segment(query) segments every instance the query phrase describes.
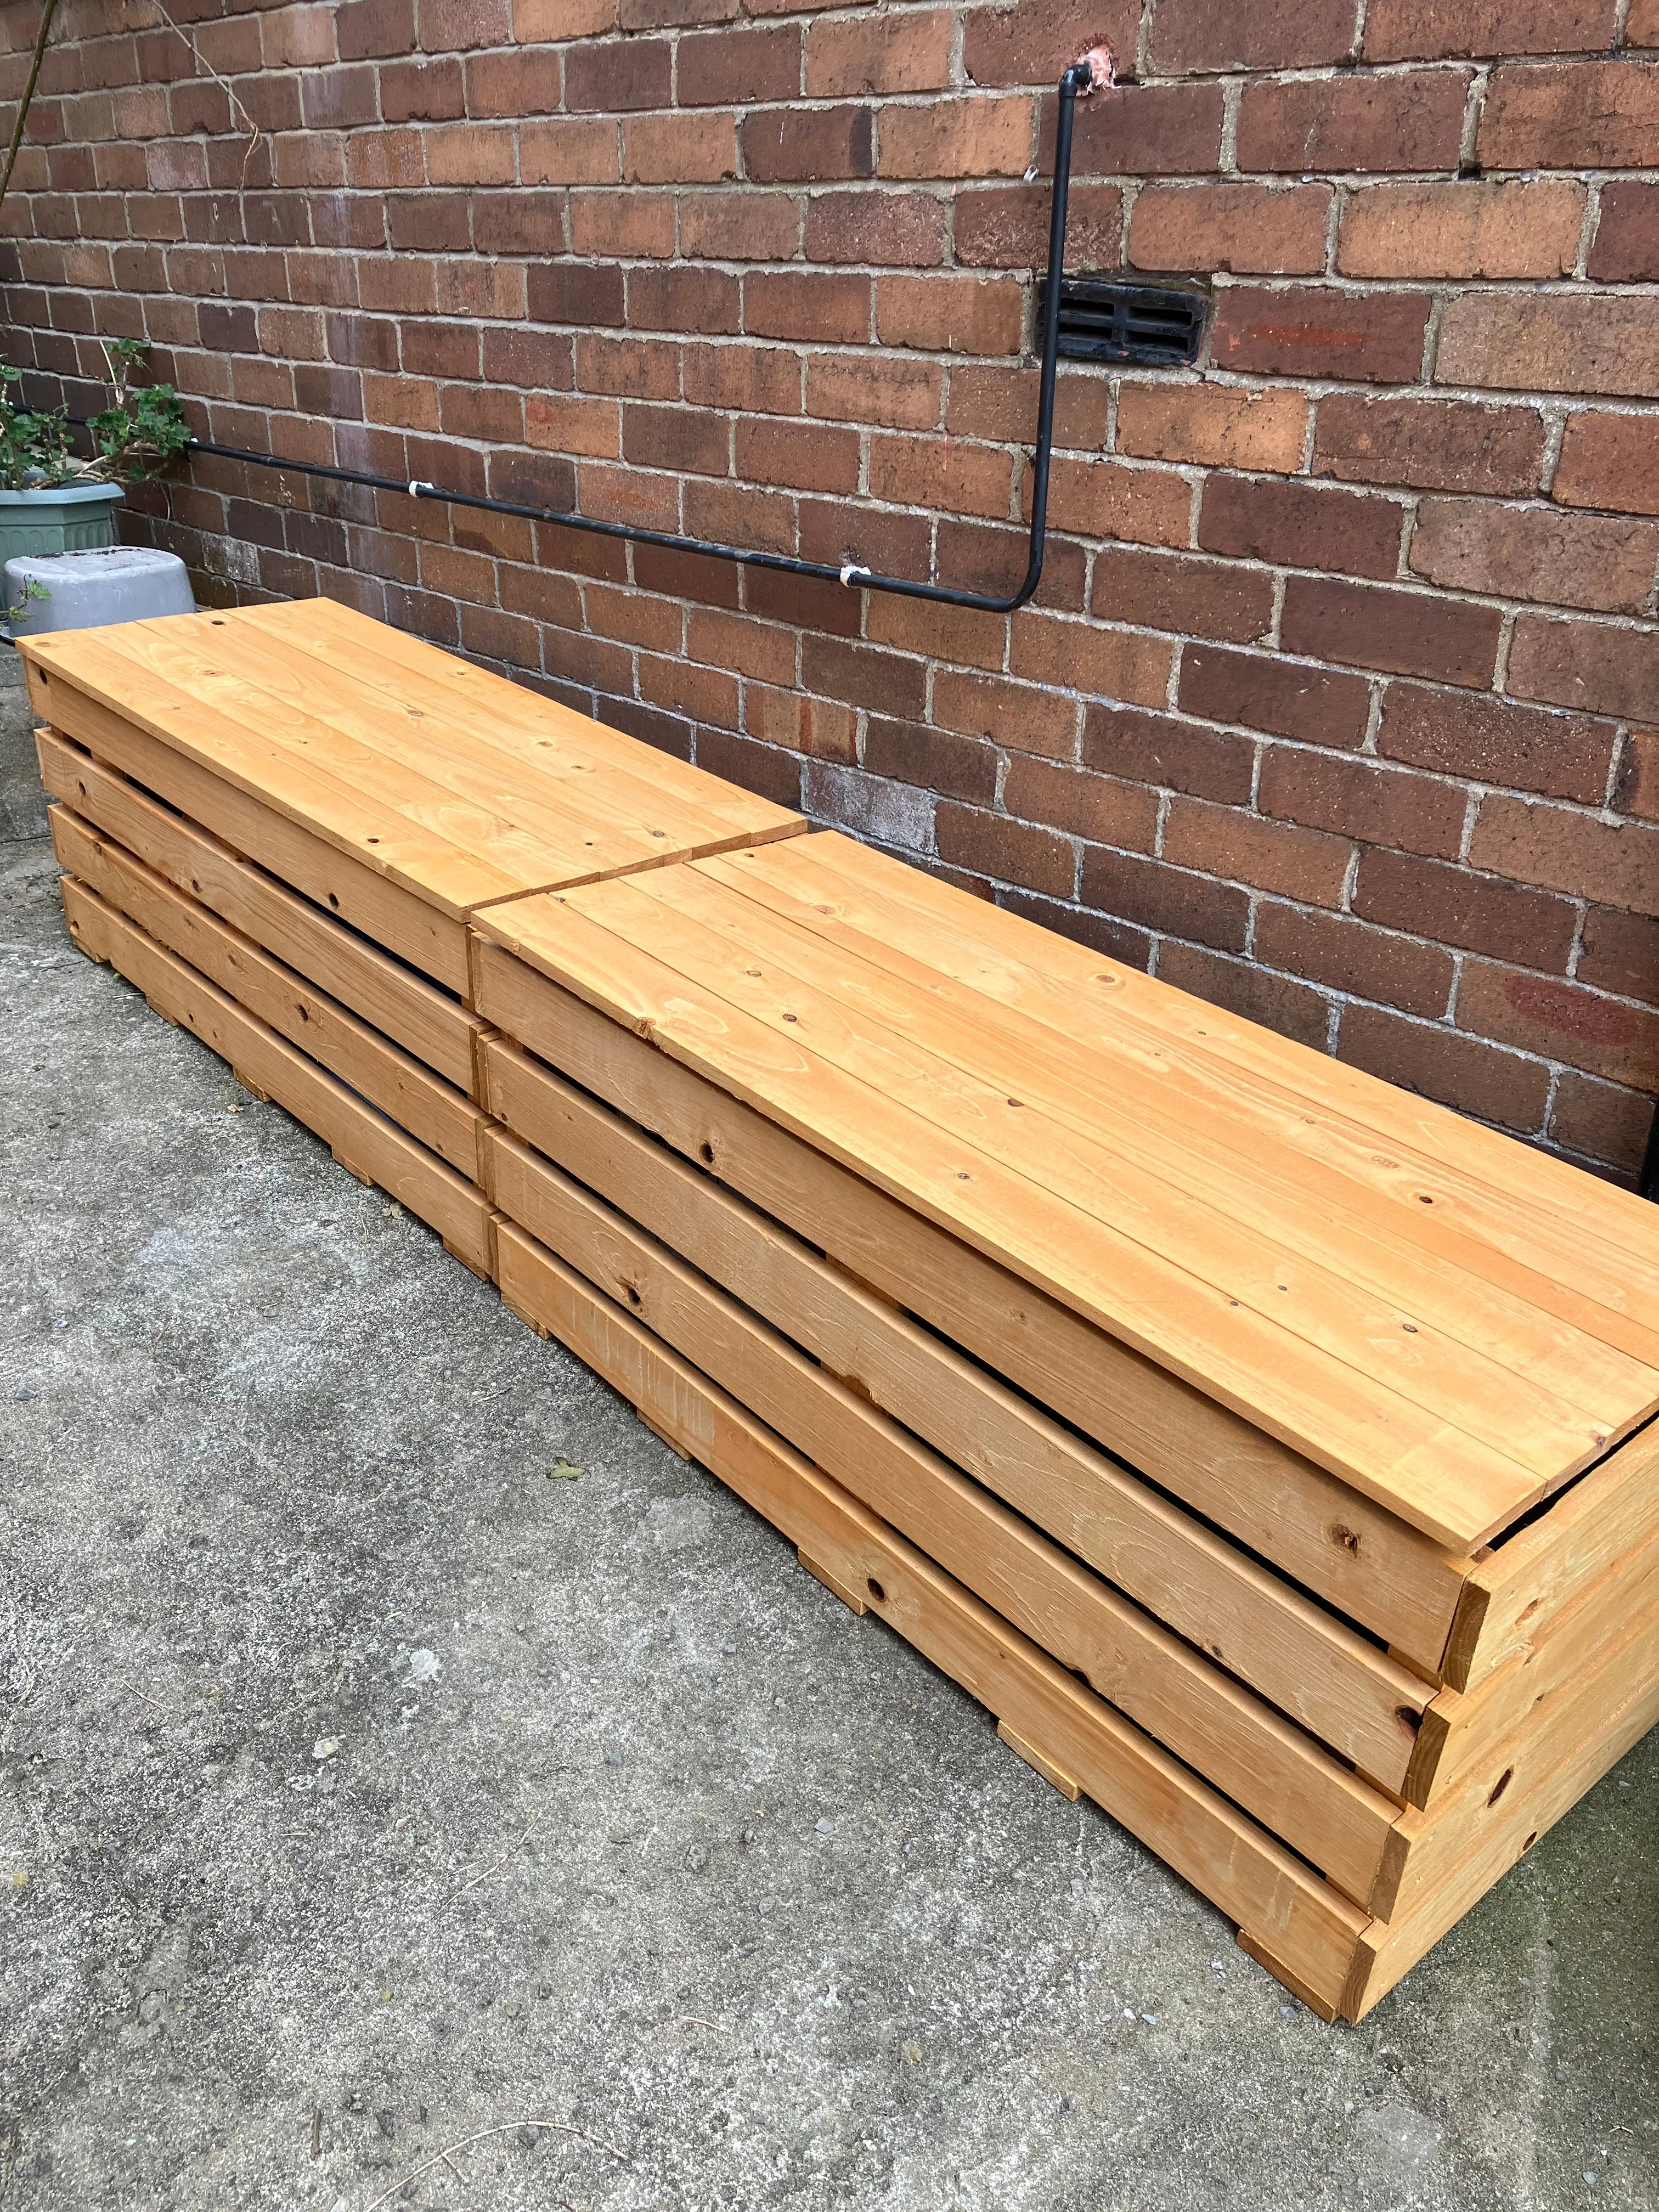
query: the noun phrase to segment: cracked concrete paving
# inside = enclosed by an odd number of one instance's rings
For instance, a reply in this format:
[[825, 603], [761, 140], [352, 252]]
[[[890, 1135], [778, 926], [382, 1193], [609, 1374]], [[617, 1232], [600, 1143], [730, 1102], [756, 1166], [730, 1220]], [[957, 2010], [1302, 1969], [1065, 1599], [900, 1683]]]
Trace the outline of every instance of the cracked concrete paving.
[[3, 750], [3, 1480], [0, 1493], [0, 2198], [6, 2209], [275, 2207], [664, 2208], [865, 2206], [899, 2212], [1280, 2212], [1280, 2208], [1650, 2208], [1659, 2203], [1659, 1736], [1640, 1745], [1358, 2030], [1324, 2027], [1235, 1949], [1224, 1920], [1097, 1810], [1067, 1805], [999, 1745], [988, 1717], [872, 1619], [855, 1622], [748, 1510], [660, 1444], [596, 1377], [521, 1328], [430, 1235], [66, 941], [13, 664], [0, 672]]

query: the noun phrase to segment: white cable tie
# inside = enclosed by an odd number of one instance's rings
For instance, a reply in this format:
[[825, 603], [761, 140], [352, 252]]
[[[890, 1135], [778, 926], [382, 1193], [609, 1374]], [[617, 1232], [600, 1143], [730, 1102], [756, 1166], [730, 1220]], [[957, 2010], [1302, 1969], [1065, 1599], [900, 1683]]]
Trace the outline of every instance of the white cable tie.
[[840, 571], [840, 582], [844, 586], [850, 586], [857, 579], [867, 579], [872, 573], [868, 567], [851, 562], [843, 562]]

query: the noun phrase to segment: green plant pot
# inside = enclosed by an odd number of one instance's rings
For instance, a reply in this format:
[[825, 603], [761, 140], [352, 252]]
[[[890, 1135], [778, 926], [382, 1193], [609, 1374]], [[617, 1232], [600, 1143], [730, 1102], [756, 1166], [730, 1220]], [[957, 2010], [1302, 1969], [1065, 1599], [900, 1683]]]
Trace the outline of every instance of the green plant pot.
[[105, 483], [0, 491], [0, 568], [7, 559], [106, 549], [116, 544], [114, 509], [124, 495], [119, 486]]

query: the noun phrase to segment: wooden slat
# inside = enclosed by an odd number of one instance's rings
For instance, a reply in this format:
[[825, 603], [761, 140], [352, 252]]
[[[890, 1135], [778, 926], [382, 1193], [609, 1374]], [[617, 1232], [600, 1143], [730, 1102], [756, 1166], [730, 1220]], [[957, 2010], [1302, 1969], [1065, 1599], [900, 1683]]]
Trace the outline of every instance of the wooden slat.
[[238, 854], [249, 859], [441, 984], [459, 994], [469, 984], [465, 924], [425, 903], [386, 878], [365, 867], [285, 817], [63, 681], [50, 686], [58, 732], [225, 842]]
[[515, 1313], [556, 1336], [846, 1587], [866, 1592], [872, 1609], [1009, 1727], [1074, 1778], [1092, 1799], [1265, 1946], [1325, 2008], [1334, 2008], [1347, 1981], [1367, 1917], [898, 1535], [620, 1310], [508, 1223], [499, 1235], [501, 1293]]
[[35, 734], [45, 788], [189, 895], [355, 1012], [448, 1082], [470, 1094], [476, 1090], [478, 1017], [252, 863], [240, 860], [222, 842], [154, 800], [131, 781], [44, 727]]
[[1613, 1436], [1659, 1391], [1659, 1332], [1646, 1364], [1602, 1340], [1607, 1310], [1580, 1299], [1571, 1319], [1536, 1302], [1540, 1276], [1471, 1239], [1445, 1236], [1432, 1205], [1401, 1204], [1371, 1184], [1367, 1152], [1355, 1173], [1301, 1142], [1307, 1121], [1290, 1098], [1272, 1122], [1241, 1102], [1238, 1079], [1188, 1052], [1179, 1065], [1129, 1047], [1121, 1021], [1084, 1036], [1060, 1031], [943, 972], [926, 957], [931, 929], [914, 952], [902, 909], [848, 915], [841, 878], [817, 857], [834, 836], [797, 841], [792, 849], [737, 854], [705, 862], [696, 873], [744, 896], [769, 915], [834, 947], [842, 993], [851, 1003], [915, 1031], [919, 1011], [929, 1045], [963, 1070], [1018, 1066], [1022, 1105], [1055, 1115], [1067, 1129], [1100, 1139], [1153, 1180], [1204, 1193], [1223, 1214], [1387, 1300], [1458, 1344], [1546, 1389]]
[[1542, 1515], [1476, 1564], [1466, 1583], [1446, 1656], [1445, 1679], [1453, 1688], [1467, 1692], [1516, 1652], [1526, 1650], [1528, 1625], [1542, 1622], [1594, 1583], [1618, 1559], [1644, 1544], [1659, 1528], [1659, 1424], [1654, 1424], [1583, 1477]]
[[[845, 884], [845, 895], [880, 912], [880, 926], [948, 972], [1070, 1036], [1108, 1040], [1128, 1030], [1149, 1049], [1176, 1054], [1184, 1069], [1206, 1060], [1226, 1077], [1236, 1114], [1260, 1110], [1283, 1139], [1315, 1157], [1340, 1157], [1348, 1171], [1370, 1176], [1408, 1210], [1431, 1198], [1436, 1213], [1549, 1279], [1583, 1264], [1590, 1297], [1609, 1297], [1622, 1313], [1641, 1289], [1648, 1341], [1659, 1328], [1659, 1249], [1652, 1223], [1637, 1199], [1434, 1103], [1303, 1046], [980, 899], [965, 912], [951, 887], [848, 839], [825, 833], [811, 842], [815, 856]], [[1595, 1221], [1597, 1240], [1578, 1234], [1585, 1221]]]
[[519, 877], [459, 845], [442, 828], [423, 820], [367, 780], [366, 763], [311, 759], [269, 732], [257, 707], [246, 706], [240, 716], [233, 687], [220, 685], [218, 696], [198, 697], [164, 672], [175, 654], [134, 637], [143, 625], [119, 625], [103, 629], [60, 632], [26, 641], [32, 702], [53, 726], [101, 750], [82, 733], [79, 694], [291, 822], [439, 913], [459, 921], [479, 902], [512, 894], [522, 887]]
[[1659, 1611], [1650, 1609], [1531, 1730], [1520, 1729], [1503, 1755], [1511, 1774], [1500, 1795], [1486, 1769], [1474, 1771], [1462, 1789], [1427, 1813], [1408, 1813], [1401, 1825], [1408, 1839], [1406, 1863], [1391, 1920], [1374, 1923], [1358, 1952], [1342, 2007], [1346, 2016], [1358, 2020], [1659, 1721]]
[[1412, 1804], [1432, 1810], [1438, 1797], [1457, 1790], [1478, 1764], [1501, 1772], [1503, 1748], [1516, 1731], [1534, 1723], [1544, 1708], [1570, 1693], [1605, 1650], [1626, 1633], [1630, 1622], [1659, 1607], [1659, 1533], [1640, 1548], [1624, 1554], [1569, 1607], [1552, 1608], [1531, 1626], [1530, 1643], [1465, 1694], [1443, 1688], [1424, 1717], [1414, 1765], [1419, 1754], [1432, 1774], [1428, 1788], [1413, 1789], [1410, 1775], [1404, 1793]]
[[[487, 1048], [490, 1110], [560, 1168], [666, 1243], [706, 1278], [740, 1292], [744, 1306], [805, 1348], [827, 1371], [928, 1443], [1367, 1773], [1397, 1791], [1404, 1779], [1428, 1686], [1207, 1529], [1195, 1522], [771, 1221], [568, 1085], [495, 1039]], [[494, 1202], [591, 1274], [569, 1238], [592, 1231], [521, 1208], [578, 1206], [561, 1182], [538, 1181], [523, 1151], [495, 1137], [489, 1146]], [[1131, 1702], [1126, 1711], [1332, 1875], [1350, 1881], [1297, 1828], [1282, 1826], [1237, 1775], [1226, 1776]], [[1294, 1745], [1291, 1762], [1255, 1751], [1263, 1789], [1292, 1816], [1302, 1759]], [[972, 1565], [939, 1554], [927, 1527], [912, 1528], [896, 1504], [864, 1493], [857, 1474], [829, 1468], [976, 1589]], [[1085, 1666], [1096, 1686], [1114, 1702], [1136, 1662], [1128, 1644], [1108, 1675]], [[738, 1382], [647, 1310], [646, 1321], [729, 1389]], [[823, 1466], [830, 1463], [791, 1427], [787, 1412], [766, 1410], [741, 1389], [737, 1394]], [[1366, 1808], [1382, 1821], [1363, 1831], [1372, 1870], [1391, 1816], [1366, 1792]], [[599, 1244], [606, 1267], [618, 1266], [626, 1231], [616, 1226]], [[988, 1532], [1007, 1542], [1006, 1516], [981, 1511]], [[1141, 1664], [1164, 1664], [1168, 1651], [1154, 1642]]]
[[[283, 670], [316, 691], [319, 674], [326, 689], [325, 716], [345, 708], [365, 741], [404, 753], [410, 738], [426, 739], [423, 756], [447, 766], [459, 752], [488, 774], [505, 805], [535, 808], [517, 819], [544, 819], [550, 792], [556, 799], [556, 836], [580, 837], [570, 882], [796, 836], [806, 827], [804, 817], [333, 601], [320, 599], [237, 611], [220, 618], [237, 637], [245, 669]], [[349, 692], [328, 674], [349, 670]]]
[[[960, 1097], [950, 1100], [957, 1126], [945, 1136], [927, 1115], [941, 1090], [905, 1046], [863, 1035], [818, 997], [777, 983], [657, 895], [672, 871], [514, 904], [488, 927], [523, 957], [883, 1188], [1327, 1468], [1451, 1548], [1462, 1550], [1540, 1492], [1538, 1476], [1456, 1426], [1164, 1257], [1143, 1194], [1136, 1209], [1145, 1243], [1039, 1184], [974, 1140], [990, 1109]], [[1284, 1281], [1311, 1329], [1320, 1327], [1303, 1272], [1286, 1267], [1251, 1295], [1267, 1304]]]
[[[556, 1067], [804, 1237], [852, 1274], [921, 1318], [1026, 1392], [1431, 1673], [1437, 1671], [1468, 1570], [1425, 1537], [1186, 1384], [1012, 1276], [485, 939], [477, 943], [479, 1004], [489, 1017]], [[490, 1057], [502, 1069], [514, 1055], [502, 1045]]]
[[276, 1101], [318, 1134], [354, 1174], [382, 1188], [436, 1231], [448, 1249], [487, 1279], [493, 1271], [493, 1228], [489, 1208], [477, 1188], [328, 1073], [72, 878], [65, 878], [62, 891], [71, 936], [90, 958], [112, 965], [169, 1020], [191, 1030], [261, 1094]]
[[58, 803], [48, 810], [55, 852], [63, 866], [153, 938], [362, 1097], [470, 1180], [480, 1180], [481, 1142], [486, 1118], [471, 1101], [331, 998]]

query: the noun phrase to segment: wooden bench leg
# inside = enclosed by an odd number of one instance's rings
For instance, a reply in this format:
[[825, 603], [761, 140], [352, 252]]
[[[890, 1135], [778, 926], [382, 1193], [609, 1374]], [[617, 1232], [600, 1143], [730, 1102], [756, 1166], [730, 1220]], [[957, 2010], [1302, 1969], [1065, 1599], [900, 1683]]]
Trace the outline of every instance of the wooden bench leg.
[[854, 1614], [863, 1616], [868, 1609], [863, 1598], [844, 1584], [828, 1570], [812, 1559], [803, 1551], [798, 1550], [798, 1558], [801, 1565], [815, 1578], [846, 1605]]
[[1054, 1762], [1000, 1719], [996, 1727], [1000, 1738], [1023, 1760], [1070, 1802], [1077, 1802], [1081, 1794], [1080, 1785]]

